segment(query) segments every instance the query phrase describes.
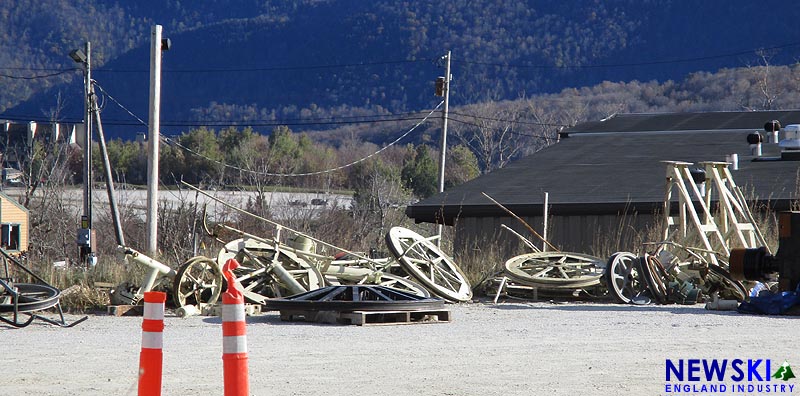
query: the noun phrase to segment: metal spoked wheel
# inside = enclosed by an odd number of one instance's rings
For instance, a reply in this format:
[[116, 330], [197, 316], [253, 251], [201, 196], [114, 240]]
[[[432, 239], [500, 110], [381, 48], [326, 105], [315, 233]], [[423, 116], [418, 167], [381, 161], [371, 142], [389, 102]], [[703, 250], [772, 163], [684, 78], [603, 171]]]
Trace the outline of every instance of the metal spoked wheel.
[[0, 294], [0, 313], [19, 312], [21, 313], [44, 310], [53, 307], [59, 303], [60, 291], [53, 287], [46, 285], [22, 283], [9, 284], [15, 290], [7, 290], [2, 294]]
[[450, 301], [457, 302], [469, 301], [472, 297], [472, 292], [470, 284], [459, 267], [432, 242], [413, 231], [400, 227], [392, 227], [386, 236], [386, 242], [391, 252], [401, 265], [408, 273], [425, 286], [433, 293]]
[[627, 252], [617, 252], [612, 255], [608, 261], [605, 274], [607, 286], [610, 293], [614, 298], [618, 302], [626, 304], [632, 303], [634, 299], [642, 296], [647, 291], [647, 286], [642, 278], [638, 257], [635, 254]]
[[428, 298], [430, 297], [430, 292], [423, 286], [418, 283], [404, 277], [396, 275], [383, 273], [377, 282], [376, 285], [404, 291], [421, 297]]
[[593, 286], [599, 284], [602, 273], [596, 267], [600, 259], [595, 257], [576, 253], [560, 252], [535, 252], [514, 257], [505, 263], [505, 274], [513, 281], [530, 286], [554, 289], [579, 289]]
[[196, 256], [188, 260], [180, 266], [175, 277], [173, 287], [173, 299], [178, 307], [191, 304], [213, 304], [217, 302], [221, 293], [223, 282], [223, 277], [217, 262], [210, 258], [203, 256]]
[[708, 267], [709, 271], [702, 286], [703, 291], [706, 295], [710, 295], [715, 292], [719, 292], [719, 297], [723, 299], [734, 299], [741, 302], [747, 300], [748, 292], [744, 285], [739, 281], [733, 279], [729, 272], [719, 265], [709, 264]]
[[668, 276], [666, 271], [660, 261], [655, 255], [645, 254], [643, 257], [639, 257], [641, 271], [650, 292], [654, 299], [660, 304], [666, 304], [668, 300], [668, 293], [667, 286], [665, 282]]
[[242, 265], [234, 271], [236, 278], [242, 285], [244, 289], [244, 297], [251, 302], [262, 304], [268, 299], [288, 296], [324, 287], [324, 278], [318, 268], [304, 260], [292, 252], [283, 250], [277, 253], [272, 245], [250, 239], [240, 239], [228, 243], [218, 256], [218, 265], [229, 258], [234, 258]]

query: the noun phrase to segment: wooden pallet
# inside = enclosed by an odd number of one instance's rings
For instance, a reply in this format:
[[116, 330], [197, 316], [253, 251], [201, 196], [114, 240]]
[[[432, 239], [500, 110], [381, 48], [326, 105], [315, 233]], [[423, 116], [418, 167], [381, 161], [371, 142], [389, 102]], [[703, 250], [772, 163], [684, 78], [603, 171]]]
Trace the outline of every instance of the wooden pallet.
[[115, 316], [143, 316], [143, 306], [139, 305], [108, 305], [107, 308], [107, 314]]
[[302, 321], [320, 323], [339, 324], [365, 326], [366, 325], [386, 325], [405, 324], [426, 323], [451, 322], [451, 312], [448, 310], [418, 310], [416, 311], [356, 311], [350, 312], [328, 311], [280, 311], [281, 320], [286, 321]]

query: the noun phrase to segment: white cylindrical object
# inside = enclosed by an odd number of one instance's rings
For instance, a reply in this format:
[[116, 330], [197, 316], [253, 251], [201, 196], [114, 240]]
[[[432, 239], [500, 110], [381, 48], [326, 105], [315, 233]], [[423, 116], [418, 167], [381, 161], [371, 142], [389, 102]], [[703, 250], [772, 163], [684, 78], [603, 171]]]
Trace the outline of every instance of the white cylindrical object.
[[176, 311], [176, 315], [180, 317], [184, 317], [195, 316], [200, 314], [200, 311], [195, 305], [189, 304], [178, 308]]
[[158, 252], [157, 241], [157, 222], [159, 163], [160, 107], [161, 73], [161, 47], [162, 25], [156, 25], [152, 27], [151, 36], [150, 92], [149, 97], [149, 110], [150, 114], [148, 136], [147, 206], [146, 220], [147, 250], [149, 255], [155, 256]]
[[730, 164], [731, 170], [738, 170], [738, 154], [734, 153], [726, 156], [726, 162]]
[[544, 192], [543, 219], [543, 235], [542, 252], [547, 251], [548, 231], [549, 201], [549, 192]]
[[756, 143], [758, 144], [751, 144], [750, 147], [751, 151], [751, 155], [758, 157], [760, 157], [762, 154], [762, 147], [761, 143]]

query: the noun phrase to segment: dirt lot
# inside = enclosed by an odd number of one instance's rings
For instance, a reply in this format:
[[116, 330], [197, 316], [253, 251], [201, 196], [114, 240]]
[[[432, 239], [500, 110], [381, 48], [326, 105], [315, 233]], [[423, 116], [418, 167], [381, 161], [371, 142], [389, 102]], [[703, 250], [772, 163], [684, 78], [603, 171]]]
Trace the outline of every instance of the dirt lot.
[[[629, 306], [587, 303], [539, 303], [465, 304], [448, 306], [454, 317], [450, 323], [358, 327], [281, 322], [276, 312], [248, 318], [250, 386], [252, 395], [606, 395], [656, 395], [665, 393], [665, 359], [767, 358], [780, 363], [785, 360], [800, 367], [800, 335], [798, 318], [748, 316], [735, 313], [706, 311], [700, 306]], [[20, 330], [0, 326], [2, 344], [2, 392], [9, 395], [136, 395], [141, 317], [91, 316], [88, 321], [66, 330], [39, 323]], [[218, 317], [166, 318], [163, 395], [222, 395], [221, 328]], [[794, 394], [800, 394], [800, 386], [794, 386]], [[800, 385], [796, 378], [788, 383]]]

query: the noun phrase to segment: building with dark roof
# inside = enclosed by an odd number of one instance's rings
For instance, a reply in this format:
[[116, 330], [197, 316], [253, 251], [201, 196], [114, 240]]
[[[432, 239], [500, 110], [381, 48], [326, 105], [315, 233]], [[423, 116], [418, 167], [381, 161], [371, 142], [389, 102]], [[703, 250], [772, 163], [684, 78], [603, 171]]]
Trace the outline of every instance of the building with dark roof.
[[[781, 158], [781, 148], [764, 129], [766, 122], [777, 120], [784, 126], [800, 122], [800, 111], [765, 111], [761, 112], [731, 112], [616, 115], [601, 121], [583, 123], [561, 132], [559, 142], [532, 155], [408, 207], [405, 213], [417, 222], [440, 223], [456, 226], [455, 251], [460, 252], [493, 246], [508, 250], [518, 245], [517, 238], [501, 229], [501, 223], [530, 236], [520, 224], [482, 194], [487, 193], [542, 233], [545, 192], [549, 197], [549, 240], [563, 250], [600, 254], [604, 250], [635, 250], [633, 235], [653, 226], [661, 216], [666, 183], [664, 161], [682, 161], [696, 163], [703, 161], [726, 161], [733, 153], [738, 155], [738, 168], [731, 171], [735, 181], [752, 200], [767, 204], [773, 210], [787, 210], [798, 198], [799, 161]], [[760, 159], [753, 155], [747, 136], [757, 131], [765, 138]]]

